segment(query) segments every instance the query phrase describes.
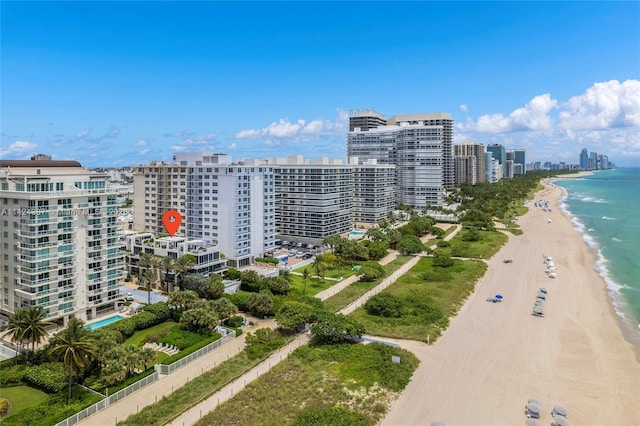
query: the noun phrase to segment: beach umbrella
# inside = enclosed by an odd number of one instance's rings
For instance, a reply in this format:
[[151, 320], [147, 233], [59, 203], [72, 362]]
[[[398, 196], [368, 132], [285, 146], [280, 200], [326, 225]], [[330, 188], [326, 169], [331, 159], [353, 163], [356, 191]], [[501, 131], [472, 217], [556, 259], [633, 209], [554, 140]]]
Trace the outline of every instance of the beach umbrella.
[[553, 408], [552, 415], [559, 415], [564, 417], [568, 417], [568, 411], [567, 407], [562, 404], [555, 404]]
[[547, 294], [547, 292], [548, 292], [546, 288], [539, 288], [539, 291], [545, 294]]
[[500, 300], [503, 299], [503, 296], [499, 294], [496, 294], [495, 298]]
[[535, 398], [532, 398], [528, 399], [527, 403], [531, 403], [538, 404], [541, 408], [543, 404], [537, 399]]
[[569, 422], [567, 418], [560, 415], [555, 415], [551, 424], [553, 426], [569, 426]]
[[526, 425], [529, 426], [541, 426], [541, 424], [537, 419], [529, 418], [526, 421]]
[[431, 422], [430, 426], [445, 426], [445, 423], [443, 422], [438, 421], [434, 421], [432, 422]]
[[533, 403], [528, 403], [526, 406], [527, 415], [535, 418], [539, 418], [542, 408], [539, 404]]
[[533, 312], [537, 314], [542, 314], [543, 312], [542, 307], [537, 305], [533, 307]]

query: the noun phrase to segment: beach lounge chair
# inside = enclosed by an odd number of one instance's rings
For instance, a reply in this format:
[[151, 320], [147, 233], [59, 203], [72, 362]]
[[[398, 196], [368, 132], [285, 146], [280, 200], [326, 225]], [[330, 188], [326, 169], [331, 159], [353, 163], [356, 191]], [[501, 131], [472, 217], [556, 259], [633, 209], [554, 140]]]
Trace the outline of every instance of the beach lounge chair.
[[541, 292], [545, 294], [547, 294], [547, 292], [548, 292], [546, 288], [539, 288], [539, 292]]
[[541, 424], [539, 421], [539, 420], [531, 418], [527, 418], [526, 423], [527, 426], [541, 426]]

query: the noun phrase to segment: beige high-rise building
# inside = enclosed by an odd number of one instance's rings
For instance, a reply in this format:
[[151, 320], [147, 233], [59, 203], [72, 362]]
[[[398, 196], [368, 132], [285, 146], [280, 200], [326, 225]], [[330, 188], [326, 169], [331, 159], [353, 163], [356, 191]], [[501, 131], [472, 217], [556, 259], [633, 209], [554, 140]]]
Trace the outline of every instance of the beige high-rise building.
[[0, 238], [2, 247], [0, 261], [0, 313], [6, 315], [14, 313], [17, 309], [38, 305], [46, 310], [48, 319], [64, 324], [72, 317], [88, 320], [115, 310], [120, 298], [120, 279], [125, 275], [124, 242], [118, 230], [117, 217], [122, 214], [116, 192], [107, 187], [108, 175], [91, 172], [76, 161], [56, 161], [47, 156], [40, 155], [28, 160], [0, 160]]
[[475, 157], [475, 176], [472, 178], [467, 172], [464, 177], [456, 176], [456, 183], [467, 183], [472, 184], [485, 182], [486, 169], [485, 160], [485, 146], [480, 143], [469, 141], [471, 142], [465, 142], [460, 145], [454, 145], [454, 156], [471, 156]]

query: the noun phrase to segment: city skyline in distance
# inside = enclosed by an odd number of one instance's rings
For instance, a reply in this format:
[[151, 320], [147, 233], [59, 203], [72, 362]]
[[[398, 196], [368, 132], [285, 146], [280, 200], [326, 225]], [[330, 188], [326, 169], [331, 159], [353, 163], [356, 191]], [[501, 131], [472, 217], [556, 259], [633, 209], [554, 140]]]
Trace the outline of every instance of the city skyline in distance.
[[470, 141], [527, 149], [527, 162], [554, 160], [576, 165], [581, 148], [604, 153], [618, 166], [640, 166], [640, 54], [638, 50], [640, 3], [368, 3], [365, 9], [361, 3], [246, 3], [200, 2], [192, 3], [2, 2], [2, 105], [0, 159], [26, 159], [39, 152], [51, 154], [54, 159], [75, 159], [86, 167], [119, 167], [171, 159], [174, 152], [197, 151], [223, 152], [235, 158], [267, 158], [298, 154], [308, 157], [345, 158], [349, 109], [370, 108], [391, 115], [428, 112], [450, 112], [454, 121], [454, 144]]

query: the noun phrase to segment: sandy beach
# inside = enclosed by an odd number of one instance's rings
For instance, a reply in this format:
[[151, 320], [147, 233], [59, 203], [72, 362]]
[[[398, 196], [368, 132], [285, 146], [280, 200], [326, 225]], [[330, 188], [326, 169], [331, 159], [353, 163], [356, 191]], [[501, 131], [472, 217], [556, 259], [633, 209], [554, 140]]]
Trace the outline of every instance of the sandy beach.
[[[604, 281], [593, 268], [594, 257], [566, 214], [561, 211], [558, 202], [563, 196], [563, 190], [546, 182], [547, 188], [537, 194], [535, 200], [549, 200], [550, 213], [529, 202], [529, 212], [518, 221], [525, 234], [513, 237], [490, 262], [488, 271], [442, 337], [432, 346], [417, 342], [401, 342], [402, 346], [414, 352], [422, 361], [410, 384], [392, 407], [382, 425], [427, 425], [436, 420], [448, 425], [525, 425], [524, 407], [528, 398], [536, 398], [544, 404], [540, 424], [549, 425], [552, 420], [550, 412], [554, 404], [561, 403], [569, 408], [568, 419], [572, 425], [640, 425], [640, 365], [635, 347], [625, 340], [616, 315], [611, 305]], [[543, 318], [530, 315], [540, 286], [548, 289]], [[557, 271], [557, 279], [546, 276], [543, 255], [553, 256]], [[492, 303], [485, 301], [496, 294], [503, 294], [503, 303]], [[513, 263], [503, 263], [503, 259], [513, 259]]]

